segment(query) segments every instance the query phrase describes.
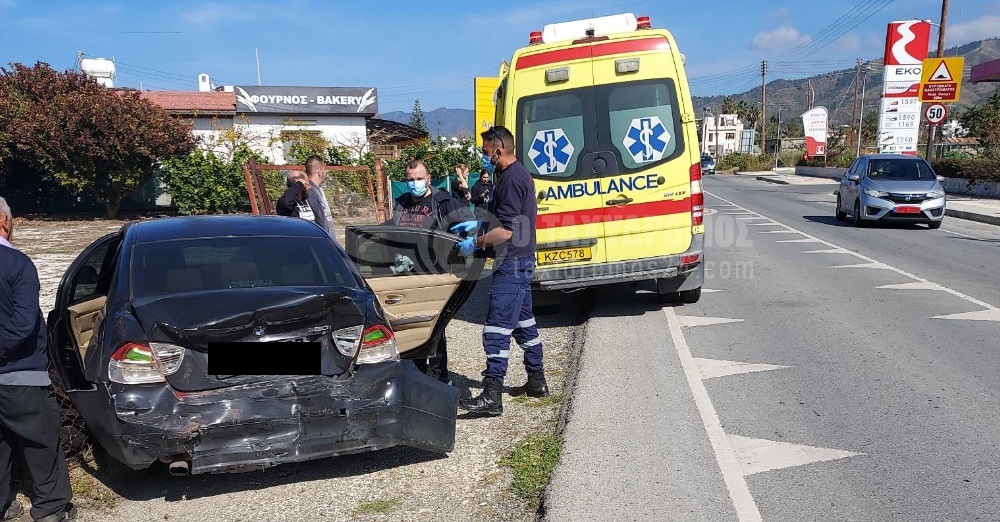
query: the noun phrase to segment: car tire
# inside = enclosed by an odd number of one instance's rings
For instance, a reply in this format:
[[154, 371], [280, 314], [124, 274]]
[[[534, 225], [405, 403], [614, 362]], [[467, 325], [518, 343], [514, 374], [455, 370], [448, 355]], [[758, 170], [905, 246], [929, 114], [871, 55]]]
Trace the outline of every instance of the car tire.
[[855, 227], [865, 227], [865, 222], [861, 215], [861, 210], [860, 199], [855, 202], [853, 213], [852, 222]]
[[695, 304], [700, 300], [702, 287], [699, 287], [694, 289], [676, 292], [659, 293], [658, 295], [660, 303], [671, 304]]
[[938, 229], [942, 226], [943, 220], [939, 221], [936, 221], [928, 223], [928, 228], [932, 230], [934, 230]]
[[846, 219], [847, 214], [841, 210], [842, 206], [841, 198], [838, 193], [836, 205], [835, 216], [836, 220], [841, 221], [847, 220]]

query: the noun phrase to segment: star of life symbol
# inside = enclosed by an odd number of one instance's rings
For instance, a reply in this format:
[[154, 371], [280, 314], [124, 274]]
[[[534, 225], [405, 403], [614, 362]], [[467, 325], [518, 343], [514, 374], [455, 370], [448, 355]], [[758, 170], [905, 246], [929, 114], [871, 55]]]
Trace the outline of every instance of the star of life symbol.
[[636, 163], [642, 163], [661, 160], [665, 151], [671, 137], [658, 116], [633, 119], [622, 142]]
[[565, 172], [575, 149], [562, 129], [551, 129], [538, 131], [527, 155], [541, 174], [556, 174]]

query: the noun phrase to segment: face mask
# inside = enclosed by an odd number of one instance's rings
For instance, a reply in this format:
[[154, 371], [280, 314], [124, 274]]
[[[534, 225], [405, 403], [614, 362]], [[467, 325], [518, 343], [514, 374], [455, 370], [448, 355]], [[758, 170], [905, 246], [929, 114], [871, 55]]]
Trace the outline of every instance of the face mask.
[[406, 182], [408, 191], [415, 197], [422, 197], [426, 193], [427, 189], [427, 184], [426, 180], [410, 180]]
[[494, 173], [496, 166], [493, 162], [490, 156], [486, 155], [487, 154], [482, 154], [482, 158], [481, 160], [482, 164], [482, 168], [492, 175]]

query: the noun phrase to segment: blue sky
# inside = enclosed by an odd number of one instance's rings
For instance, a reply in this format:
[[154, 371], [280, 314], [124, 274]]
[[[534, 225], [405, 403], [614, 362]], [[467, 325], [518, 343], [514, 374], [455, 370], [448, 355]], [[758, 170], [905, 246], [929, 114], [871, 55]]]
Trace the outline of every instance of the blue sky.
[[[881, 56], [887, 21], [902, 19], [939, 19], [941, 0], [668, 0], [525, 0], [478, 2], [452, 1], [401, 2], [370, 1], [211, 1], [135, 2], [0, 0], [0, 63], [46, 61], [59, 70], [74, 67], [77, 50], [91, 56], [114, 57], [118, 65], [118, 85], [157, 90], [196, 90], [196, 74], [207, 71], [216, 84], [257, 84], [254, 49], [259, 49], [263, 85], [344, 86], [378, 86], [380, 111], [409, 110], [417, 98], [424, 108], [473, 108], [472, 77], [495, 74], [499, 63], [527, 41], [528, 33], [548, 23], [625, 12], [651, 15], [654, 26], [670, 28], [685, 56], [693, 91], [699, 95], [738, 93], [760, 82], [757, 68], [761, 59], [771, 59], [772, 77], [793, 78], [852, 66], [856, 58], [870, 59]], [[949, 47], [1000, 34], [1000, 0], [951, 0], [946, 43]]]

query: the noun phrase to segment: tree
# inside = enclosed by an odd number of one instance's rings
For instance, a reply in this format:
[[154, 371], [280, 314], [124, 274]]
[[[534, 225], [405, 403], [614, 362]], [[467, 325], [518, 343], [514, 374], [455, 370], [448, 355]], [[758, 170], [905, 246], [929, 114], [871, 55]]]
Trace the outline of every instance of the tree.
[[428, 131], [419, 100], [415, 100], [409, 122], [410, 126], [418, 129], [424, 132]]
[[968, 109], [958, 117], [959, 121], [964, 128], [968, 130], [968, 135], [977, 138], [980, 144], [983, 154], [989, 156], [1000, 156], [1000, 87], [982, 105]]
[[726, 97], [723, 101], [721, 107], [721, 114], [738, 114], [739, 107], [739, 103], [735, 99], [731, 97]]
[[804, 136], [804, 129], [801, 118], [796, 117], [791, 119], [786, 123], [785, 128], [785, 135], [791, 137], [800, 137]]
[[201, 214], [228, 213], [236, 211], [247, 206], [248, 202], [242, 167], [252, 157], [262, 162], [263, 158], [254, 152], [245, 144], [237, 148], [229, 158], [209, 151], [196, 150], [187, 155], [170, 159], [166, 161], [161, 171], [161, 179], [165, 184], [173, 202], [183, 214]]
[[58, 72], [40, 61], [33, 68], [13, 63], [10, 70], [0, 67], [0, 128], [7, 129], [6, 147], [11, 157], [51, 176], [59, 184], [76, 194], [88, 192], [105, 207], [108, 217], [116, 217], [123, 200], [151, 180], [159, 164], [164, 160], [188, 153], [194, 148], [195, 141], [188, 125], [170, 116], [161, 108], [141, 98], [138, 91], [107, 89], [83, 74], [72, 71]]

